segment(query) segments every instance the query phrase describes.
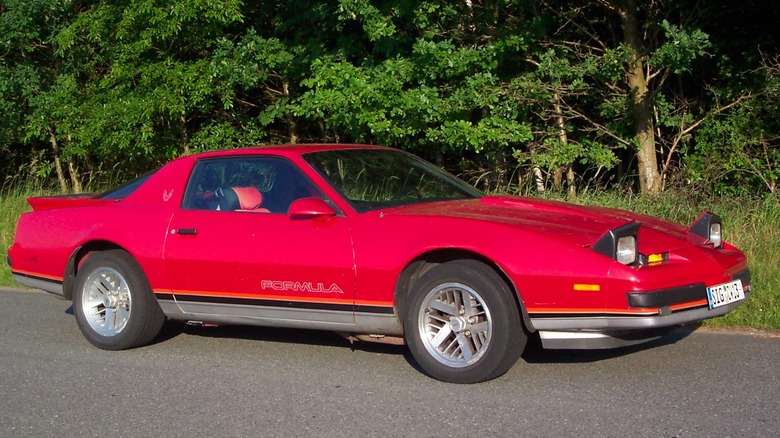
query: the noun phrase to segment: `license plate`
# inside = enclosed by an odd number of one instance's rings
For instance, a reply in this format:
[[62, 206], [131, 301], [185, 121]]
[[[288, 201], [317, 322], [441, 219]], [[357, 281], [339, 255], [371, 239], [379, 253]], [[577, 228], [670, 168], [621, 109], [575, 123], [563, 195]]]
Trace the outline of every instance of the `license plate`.
[[741, 280], [736, 280], [734, 281], [709, 287], [707, 289], [708, 300], [709, 308], [712, 309], [738, 301], [745, 298], [744, 292]]

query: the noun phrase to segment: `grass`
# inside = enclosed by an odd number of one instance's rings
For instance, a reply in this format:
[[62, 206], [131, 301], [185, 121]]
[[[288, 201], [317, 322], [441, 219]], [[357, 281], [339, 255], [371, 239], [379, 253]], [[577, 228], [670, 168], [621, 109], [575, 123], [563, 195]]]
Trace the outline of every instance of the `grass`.
[[42, 196], [55, 193], [56, 191], [42, 187], [38, 181], [32, 177], [26, 180], [16, 176], [11, 178], [7, 178], [0, 187], [0, 286], [17, 286], [12, 278], [9, 267], [6, 262], [7, 249], [12, 245], [18, 219], [21, 214], [32, 210], [26, 201], [27, 197]]
[[2, 254], [2, 260], [0, 260], [0, 286], [11, 286], [15, 284], [11, 276], [10, 269], [6, 262], [6, 255], [8, 249], [12, 244], [18, 218], [23, 212], [31, 210], [25, 199], [37, 191], [29, 189], [25, 190], [3, 189], [0, 192], [0, 254]]
[[[748, 257], [752, 278], [753, 291], [749, 300], [735, 311], [723, 317], [707, 321], [707, 326], [721, 328], [748, 328], [764, 330], [780, 330], [780, 207], [775, 200], [763, 200], [726, 198], [711, 200], [698, 199], [694, 196], [670, 192], [655, 198], [627, 196], [611, 192], [604, 192], [596, 194], [585, 194], [578, 197], [575, 202], [582, 204], [610, 206], [644, 213], [685, 224], [690, 223], [706, 208], [723, 218], [725, 239], [743, 250]], [[12, 243], [16, 222], [20, 214], [30, 210], [25, 198], [43, 193], [42, 189], [29, 186], [22, 189], [0, 189], [0, 247], [4, 253]], [[10, 286], [15, 285], [4, 257], [0, 266], [0, 286]]]

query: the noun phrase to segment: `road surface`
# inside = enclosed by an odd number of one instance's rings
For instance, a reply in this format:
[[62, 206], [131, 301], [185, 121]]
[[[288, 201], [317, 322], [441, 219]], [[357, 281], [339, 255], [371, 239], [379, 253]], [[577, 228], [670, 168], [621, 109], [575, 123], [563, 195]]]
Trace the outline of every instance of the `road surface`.
[[202, 328], [169, 323], [155, 344], [130, 351], [104, 352], [90, 346], [77, 329], [70, 303], [41, 292], [3, 289], [0, 293], [0, 437], [111, 436], [121, 437], [166, 436], [438, 437], [575, 436], [719, 437], [776, 436], [780, 435], [780, 339], [771, 335], [721, 333], [683, 328], [648, 346], [603, 352], [547, 351], [532, 348], [505, 376], [487, 383], [463, 386], [437, 382], [415, 370], [404, 347], [349, 342], [334, 333], [234, 327]]

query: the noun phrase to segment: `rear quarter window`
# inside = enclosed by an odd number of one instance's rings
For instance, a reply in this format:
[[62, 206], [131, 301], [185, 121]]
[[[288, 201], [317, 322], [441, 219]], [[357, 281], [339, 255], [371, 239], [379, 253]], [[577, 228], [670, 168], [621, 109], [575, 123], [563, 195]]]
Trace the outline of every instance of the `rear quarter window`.
[[97, 199], [112, 200], [120, 200], [125, 198], [131, 194], [147, 181], [147, 180], [159, 170], [159, 168], [142, 175], [119, 186], [109, 190], [94, 197]]

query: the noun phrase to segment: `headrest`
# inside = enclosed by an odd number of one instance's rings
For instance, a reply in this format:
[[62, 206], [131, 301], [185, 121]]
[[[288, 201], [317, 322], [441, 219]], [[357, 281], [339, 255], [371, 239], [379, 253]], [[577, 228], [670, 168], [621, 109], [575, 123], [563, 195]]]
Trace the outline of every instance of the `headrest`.
[[232, 189], [237, 195], [239, 202], [239, 209], [244, 210], [253, 210], [260, 206], [262, 202], [262, 196], [259, 190], [254, 187], [232, 187]]
[[259, 207], [262, 201], [262, 196], [259, 190], [254, 187], [227, 187], [229, 188], [219, 189], [215, 192], [219, 199], [220, 209], [224, 211], [247, 210], [253, 210]]

